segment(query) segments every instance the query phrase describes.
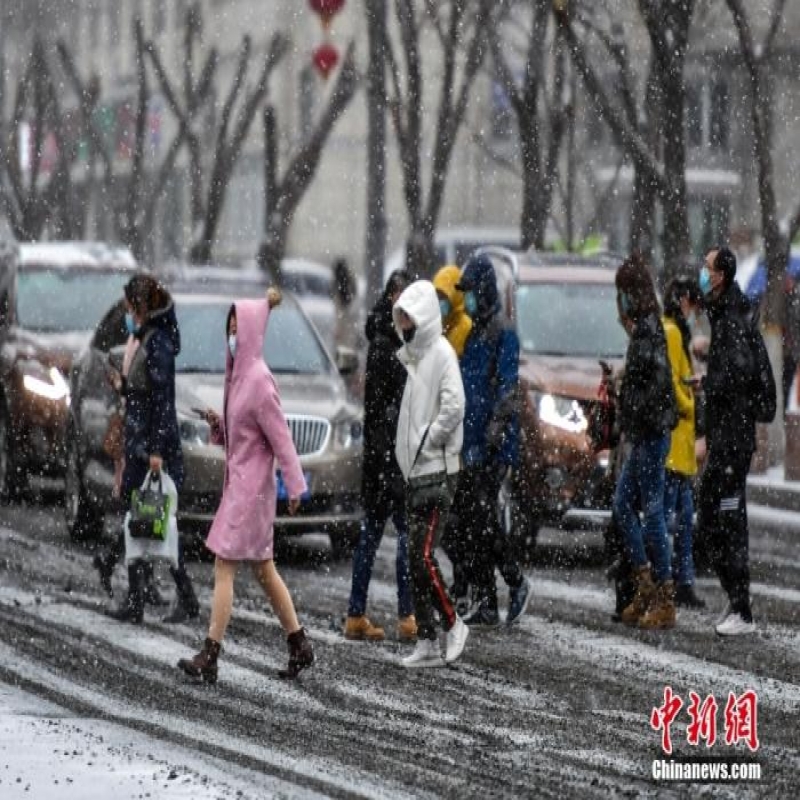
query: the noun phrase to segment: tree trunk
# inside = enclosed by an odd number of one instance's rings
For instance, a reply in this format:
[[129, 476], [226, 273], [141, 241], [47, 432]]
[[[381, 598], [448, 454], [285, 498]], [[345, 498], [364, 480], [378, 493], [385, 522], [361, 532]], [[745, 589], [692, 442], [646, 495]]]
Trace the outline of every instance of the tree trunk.
[[523, 168], [523, 197], [520, 235], [522, 249], [526, 250], [532, 247], [543, 249], [546, 220], [542, 220], [542, 175], [539, 130], [536, 107], [518, 115], [518, 121], [521, 157]]
[[663, 94], [662, 121], [665, 188], [661, 198], [664, 221], [664, 268], [663, 275], [665, 283], [682, 272], [690, 256], [691, 250], [688, 221], [687, 187], [685, 178], [686, 162], [684, 127], [684, 91], [681, 59], [680, 68], [675, 66], [676, 72], [665, 81], [662, 76]]
[[370, 309], [381, 295], [383, 287], [383, 266], [387, 241], [386, 194], [386, 76], [385, 50], [387, 15], [385, 0], [365, 0], [367, 18], [369, 53], [369, 63], [367, 75], [367, 113], [368, 123], [367, 146], [367, 189], [366, 206], [367, 216], [365, 250], [365, 272], [367, 283], [367, 304]]
[[[631, 207], [630, 251], [640, 252], [648, 264], [652, 264], [654, 244], [653, 236], [658, 192], [658, 186], [654, 184], [647, 171], [639, 168], [634, 160], [635, 171]], [[653, 153], [659, 153], [661, 113], [661, 91], [659, 82], [657, 62], [654, 58], [651, 62], [645, 94], [645, 106], [647, 113], [643, 134], [646, 142]]]

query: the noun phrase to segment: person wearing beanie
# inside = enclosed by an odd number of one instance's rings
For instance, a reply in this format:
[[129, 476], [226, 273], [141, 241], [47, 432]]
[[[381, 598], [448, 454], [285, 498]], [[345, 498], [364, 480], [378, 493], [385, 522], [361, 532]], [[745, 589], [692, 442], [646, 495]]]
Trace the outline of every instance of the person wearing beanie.
[[[711, 328], [707, 375], [703, 381], [706, 403], [706, 435], [708, 455], [700, 485], [698, 516], [698, 535], [708, 540], [715, 570], [728, 597], [728, 606], [714, 629], [721, 636], [743, 635], [755, 631], [750, 601], [749, 540], [746, 506], [746, 480], [756, 443], [755, 427], [757, 416], [754, 387], [764, 359], [759, 357], [765, 350], [754, 309], [735, 281], [736, 257], [728, 247], [712, 249], [706, 256], [699, 282]], [[767, 359], [765, 382], [775, 396], [774, 380]]]
[[438, 296], [442, 318], [443, 333], [455, 351], [458, 358], [462, 357], [467, 339], [472, 328], [472, 319], [465, 313], [464, 302], [464, 294], [456, 288], [461, 276], [461, 271], [456, 265], [449, 265], [441, 268], [434, 277], [433, 282]]

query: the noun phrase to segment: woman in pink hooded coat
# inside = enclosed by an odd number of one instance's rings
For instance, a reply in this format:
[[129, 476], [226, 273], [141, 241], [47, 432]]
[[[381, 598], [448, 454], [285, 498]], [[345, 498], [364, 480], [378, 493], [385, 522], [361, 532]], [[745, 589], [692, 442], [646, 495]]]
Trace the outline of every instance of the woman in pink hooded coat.
[[306, 483], [287, 423], [282, 411], [276, 383], [263, 358], [263, 345], [269, 313], [281, 301], [280, 291], [270, 288], [265, 300], [238, 301], [232, 308], [228, 318], [228, 340], [223, 419], [211, 410], [206, 412], [214, 440], [226, 446], [226, 467], [222, 498], [206, 543], [216, 557], [212, 609], [208, 635], [201, 651], [191, 659], [180, 659], [178, 666], [191, 676], [213, 683], [217, 677], [217, 660], [226, 628], [232, 612], [234, 578], [240, 561], [251, 562], [256, 576], [288, 636], [289, 666], [279, 673], [281, 677], [294, 678], [314, 661], [312, 647], [299, 623], [291, 597], [273, 562], [273, 526], [276, 512], [277, 494], [275, 470], [277, 458], [289, 498], [289, 513], [297, 512]]

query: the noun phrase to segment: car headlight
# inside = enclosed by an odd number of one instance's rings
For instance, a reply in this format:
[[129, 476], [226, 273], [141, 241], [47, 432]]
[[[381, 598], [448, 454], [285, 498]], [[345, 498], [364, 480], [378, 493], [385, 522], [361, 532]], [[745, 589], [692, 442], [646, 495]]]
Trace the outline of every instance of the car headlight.
[[363, 422], [359, 419], [347, 419], [336, 423], [334, 430], [334, 437], [335, 445], [342, 449], [350, 449], [361, 445], [363, 437]]
[[23, 386], [26, 391], [49, 400], [57, 401], [65, 399], [69, 402], [70, 391], [68, 383], [58, 368], [54, 366], [48, 369], [36, 361], [26, 361], [21, 366], [23, 377]]
[[207, 445], [210, 441], [210, 427], [204, 420], [179, 417], [179, 429], [181, 441], [187, 444], [196, 444]]
[[542, 422], [572, 433], [584, 433], [588, 427], [588, 422], [581, 404], [574, 399], [546, 393], [532, 392], [531, 396], [538, 413], [539, 418]]

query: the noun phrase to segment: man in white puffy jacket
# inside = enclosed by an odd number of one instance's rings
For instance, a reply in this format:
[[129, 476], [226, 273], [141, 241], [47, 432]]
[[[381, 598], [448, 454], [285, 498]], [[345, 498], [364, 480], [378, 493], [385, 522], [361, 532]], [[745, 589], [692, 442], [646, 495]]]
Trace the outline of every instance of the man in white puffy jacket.
[[456, 486], [462, 445], [465, 401], [460, 369], [455, 352], [443, 336], [438, 296], [430, 281], [417, 281], [406, 288], [393, 307], [394, 323], [405, 344], [397, 353], [408, 374], [399, 414], [396, 442], [397, 461], [406, 482], [410, 568], [417, 626], [417, 645], [414, 653], [402, 661], [407, 668], [442, 665], [433, 612], [434, 606], [447, 633], [445, 659], [448, 664], [461, 656], [469, 629], [457, 615], [440, 571], [434, 552], [443, 531]]

